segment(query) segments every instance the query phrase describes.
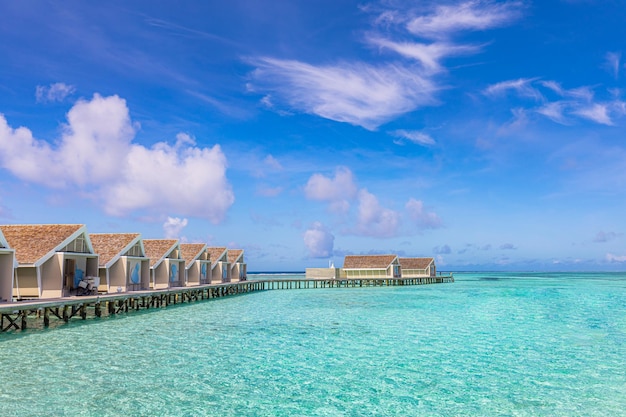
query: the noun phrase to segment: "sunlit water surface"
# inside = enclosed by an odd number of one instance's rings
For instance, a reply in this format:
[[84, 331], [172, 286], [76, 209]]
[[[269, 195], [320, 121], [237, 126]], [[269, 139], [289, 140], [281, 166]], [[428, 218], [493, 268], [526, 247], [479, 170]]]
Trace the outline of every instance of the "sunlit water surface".
[[0, 335], [0, 416], [460, 416], [626, 416], [626, 274], [553, 274], [469, 273], [455, 275], [456, 283], [424, 286], [291, 290], [278, 290], [224, 298], [81, 323], [77, 321], [57, 329], [27, 331], [21, 334]]

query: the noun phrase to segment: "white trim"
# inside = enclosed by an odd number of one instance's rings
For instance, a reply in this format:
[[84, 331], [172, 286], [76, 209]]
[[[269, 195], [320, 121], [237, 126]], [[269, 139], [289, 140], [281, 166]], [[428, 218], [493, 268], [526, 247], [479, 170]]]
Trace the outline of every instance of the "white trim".
[[33, 264], [35, 267], [39, 267], [52, 257], [55, 253], [59, 253], [61, 248], [63, 248], [76, 239], [82, 234], [86, 235], [85, 236], [85, 241], [89, 252], [82, 254], [85, 255], [93, 255], [98, 256], [95, 254], [85, 225], [82, 225], [79, 229], [67, 238], [45, 255], [38, 260]]
[[142, 244], [141, 245], [142, 252], [144, 256], [142, 257], [134, 257], [132, 258], [145, 259], [149, 259], [145, 255], [145, 250], [143, 246], [143, 241], [140, 234], [135, 238], [112, 258], [109, 262], [103, 266], [108, 269], [128, 251], [138, 243]]
[[[180, 250], [179, 243], [177, 240], [176, 243], [170, 247], [170, 249], [166, 251], [162, 257], [152, 266], [149, 268], [154, 269], [155, 269], [162, 263], [164, 259], [167, 259], [167, 257], [174, 249], [178, 248], [180, 253]], [[185, 261], [179, 258], [172, 258], [170, 259], [175, 259]]]

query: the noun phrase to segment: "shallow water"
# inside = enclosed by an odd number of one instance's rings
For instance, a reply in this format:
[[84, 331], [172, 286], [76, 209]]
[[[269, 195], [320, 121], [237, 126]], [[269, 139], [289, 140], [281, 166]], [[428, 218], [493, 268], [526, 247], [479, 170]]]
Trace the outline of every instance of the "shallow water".
[[40, 330], [0, 336], [0, 416], [52, 415], [57, 416], [373, 416], [452, 416], [469, 415], [496, 416], [602, 416], [626, 414], [626, 274], [476, 273], [455, 275], [455, 284], [402, 287], [343, 288], [269, 291], [132, 314], [83, 323], [77, 322], [52, 330]]

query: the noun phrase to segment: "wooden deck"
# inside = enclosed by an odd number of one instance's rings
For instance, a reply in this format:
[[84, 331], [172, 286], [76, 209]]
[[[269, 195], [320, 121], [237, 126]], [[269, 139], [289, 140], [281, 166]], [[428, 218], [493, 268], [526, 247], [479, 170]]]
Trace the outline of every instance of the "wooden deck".
[[453, 274], [430, 277], [407, 278], [313, 279], [280, 279], [256, 280], [165, 289], [85, 296], [77, 296], [52, 299], [24, 301], [9, 303], [0, 303], [0, 332], [23, 330], [30, 328], [45, 328], [69, 322], [73, 319], [99, 318], [134, 311], [165, 308], [171, 305], [187, 303], [234, 295], [263, 291], [293, 289], [338, 288], [382, 286], [397, 286], [418, 285], [454, 282]]

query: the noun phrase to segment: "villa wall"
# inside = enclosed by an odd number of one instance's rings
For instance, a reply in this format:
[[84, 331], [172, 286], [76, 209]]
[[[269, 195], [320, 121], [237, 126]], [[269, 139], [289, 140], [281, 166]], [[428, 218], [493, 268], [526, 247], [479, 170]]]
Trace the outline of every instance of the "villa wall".
[[13, 265], [14, 257], [12, 251], [5, 251], [0, 248], [0, 302], [5, 301], [11, 301], [13, 292], [13, 276], [14, 272]]
[[14, 295], [20, 297], [39, 297], [39, 290], [37, 278], [37, 272], [35, 267], [19, 267], [16, 269], [17, 279], [14, 285]]

